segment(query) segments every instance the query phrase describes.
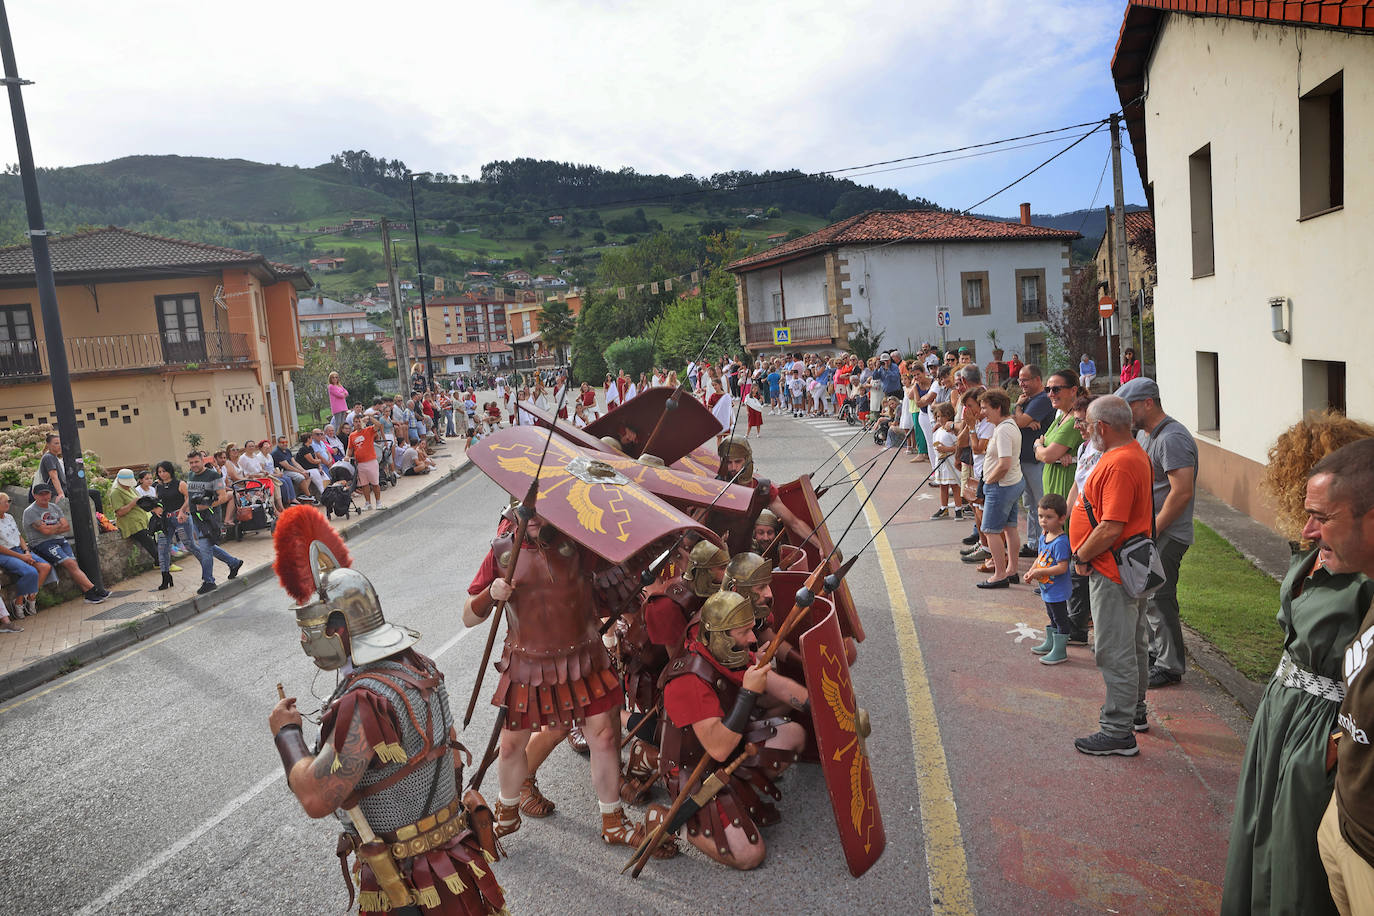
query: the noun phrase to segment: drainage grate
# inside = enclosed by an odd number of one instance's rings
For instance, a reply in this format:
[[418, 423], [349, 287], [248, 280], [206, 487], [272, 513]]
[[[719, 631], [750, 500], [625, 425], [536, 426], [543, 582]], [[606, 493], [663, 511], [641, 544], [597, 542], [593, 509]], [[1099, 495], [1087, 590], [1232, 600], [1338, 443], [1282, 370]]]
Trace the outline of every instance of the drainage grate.
[[120, 590], [111, 592], [107, 599], [116, 599], [126, 597], [137, 593], [137, 591], [132, 589], [128, 590]]
[[86, 619], [91, 621], [100, 620], [123, 620], [135, 618], [159, 606], [159, 602], [147, 601], [149, 602], [132, 602], [113, 607]]

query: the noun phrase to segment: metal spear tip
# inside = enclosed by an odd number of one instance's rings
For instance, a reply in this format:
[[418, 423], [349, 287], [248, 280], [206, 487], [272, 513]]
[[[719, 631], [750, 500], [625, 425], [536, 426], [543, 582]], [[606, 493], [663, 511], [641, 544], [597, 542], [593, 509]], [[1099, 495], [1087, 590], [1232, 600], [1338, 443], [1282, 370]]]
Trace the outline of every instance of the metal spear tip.
[[651, 568], [646, 568], [641, 571], [639, 578], [641, 585], [646, 587], [653, 584], [656, 578], [655, 574]]
[[808, 588], [804, 586], [796, 593], [795, 604], [801, 608], [808, 608], [814, 603], [815, 597], [814, 593]]
[[818, 499], [822, 497], [830, 488], [829, 486], [822, 486], [816, 490], [814, 495]]
[[[837, 580], [844, 578], [856, 562], [860, 554], [856, 554], [848, 560], [837, 570], [831, 575]], [[830, 577], [826, 577], [828, 582]]]

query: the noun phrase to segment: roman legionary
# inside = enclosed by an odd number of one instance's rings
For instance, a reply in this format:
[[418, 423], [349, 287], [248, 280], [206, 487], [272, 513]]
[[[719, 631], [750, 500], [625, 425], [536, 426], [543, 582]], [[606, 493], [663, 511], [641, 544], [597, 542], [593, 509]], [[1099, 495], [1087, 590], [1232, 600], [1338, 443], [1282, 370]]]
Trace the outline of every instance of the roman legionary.
[[[620, 771], [617, 728], [623, 692], [599, 633], [599, 616], [593, 591], [594, 556], [535, 514], [529, 521], [518, 565], [511, 570], [514, 534], [496, 539], [469, 587], [462, 620], [469, 627], [483, 622], [498, 606], [504, 606], [508, 625], [501, 661], [495, 666], [501, 675], [492, 703], [507, 710], [498, 759], [499, 796], [494, 809], [497, 835], [508, 835], [520, 827], [520, 792], [529, 770], [526, 745], [534, 729], [582, 726], [591, 754], [592, 778], [602, 817], [602, 838], [607, 844], [636, 846], [644, 837], [644, 825], [637, 825], [624, 814], [619, 795]], [[662, 807], [649, 810], [650, 830], [664, 812]], [[676, 845], [666, 843], [660, 859], [677, 855]]]
[[[782, 532], [782, 521], [769, 509], [762, 509], [754, 523], [751, 551], [757, 554], [767, 556], [773, 543]], [[776, 559], [777, 553], [771, 555]]]
[[747, 514], [730, 516], [714, 512], [707, 526], [723, 534], [727, 547], [732, 555], [748, 551], [753, 541], [755, 523], [764, 508], [768, 509], [802, 540], [812, 533], [780, 500], [777, 487], [766, 479], [755, 477], [752, 450], [749, 443], [740, 437], [732, 436], [724, 439], [717, 445], [723, 467], [718, 475], [719, 479], [732, 480], [738, 485], [750, 487], [755, 491]]
[[626, 729], [636, 735], [630, 742], [621, 794], [622, 800], [638, 804], [658, 777], [657, 722], [641, 723], [642, 716], [651, 715], [658, 706], [660, 694], [657, 682], [668, 662], [683, 652], [688, 621], [694, 617], [705, 598], [719, 589], [728, 558], [723, 549], [707, 540], [701, 540], [674, 563], [682, 574], [668, 578], [660, 578], [645, 588], [645, 598], [639, 614], [627, 615], [619, 629], [619, 647], [626, 688], [627, 704]]
[[783, 717], [757, 718], [755, 705], [766, 696], [802, 713], [810, 706], [804, 686], [753, 662], [752, 648], [757, 645], [752, 604], [741, 595], [722, 590], [703, 603], [698, 624], [689, 629], [685, 653], [671, 662], [661, 678], [665, 714], [659, 765], [672, 794], [678, 794], [704, 753], [723, 766], [741, 752], [746, 741], [757, 749], [731, 776], [727, 785], [687, 823], [688, 840], [711, 859], [746, 871], [762, 864], [766, 851], [759, 827], [775, 823], [780, 817], [773, 803], [781, 797], [774, 780], [795, 761], [807, 738], [802, 726]]
[[358, 877], [360, 913], [403, 912], [463, 916], [505, 912], [504, 895], [491, 868], [494, 838], [488, 834], [486, 851], [469, 826], [460, 791], [462, 746], [457, 741], [442, 674], [431, 660], [413, 649], [420, 634], [386, 621], [371, 582], [354, 569], [341, 539], [316, 508], [301, 506], [286, 510], [275, 531], [276, 568], [285, 588], [295, 600], [302, 647], [320, 669], [347, 673], [326, 704], [314, 754], [306, 747], [294, 696], [280, 700], [268, 719], [292, 790], [309, 816], [321, 819], [342, 808], [353, 823], [341, 836], [338, 847], [352, 907], [354, 887], [345, 860], [356, 850], [359, 860], [351, 872]]

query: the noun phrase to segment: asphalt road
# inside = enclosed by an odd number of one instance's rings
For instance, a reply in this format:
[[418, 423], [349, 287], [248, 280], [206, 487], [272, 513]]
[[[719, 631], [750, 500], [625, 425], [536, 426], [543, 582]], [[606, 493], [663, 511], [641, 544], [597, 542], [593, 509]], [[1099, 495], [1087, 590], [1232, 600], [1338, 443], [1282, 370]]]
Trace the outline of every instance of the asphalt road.
[[[308, 712], [332, 691], [334, 677], [315, 669], [299, 649], [289, 599], [273, 581], [158, 638], [0, 706], [0, 771], [9, 775], [0, 801], [0, 822], [8, 824], [8, 864], [0, 868], [0, 901], [12, 913], [254, 913], [341, 912], [346, 899], [334, 854], [335, 824], [308, 820], [287, 790], [265, 722], [279, 680]], [[496, 867], [514, 913], [686, 913], [758, 910], [921, 912], [929, 909], [911, 734], [887, 592], [874, 555], [864, 555], [851, 573], [851, 586], [869, 631], [854, 675], [861, 702], [872, 715], [874, 733], [868, 744], [889, 840], [885, 856], [860, 882], [846, 871], [821, 774], [813, 765], [797, 768], [784, 779], [783, 822], [764, 833], [770, 850], [765, 868], [752, 874], [732, 873], [691, 850], [673, 861], [653, 862], [637, 882], [617, 874], [628, 853], [602, 845], [587, 762], [563, 746], [541, 770], [541, 786], [560, 806], [553, 818], [532, 822], [506, 841], [511, 856]], [[448, 679], [454, 707], [462, 709], [481, 653], [483, 632], [461, 628], [460, 605], [507, 497], [474, 470], [349, 544], [356, 563], [374, 582], [388, 616], [422, 631], [420, 649], [437, 658]], [[825, 439], [803, 425], [778, 422], [758, 447], [759, 473], [782, 482], [814, 468], [834, 453]], [[484, 698], [463, 741], [480, 754], [494, 716]], [[862, 518], [854, 531], [868, 535]]]

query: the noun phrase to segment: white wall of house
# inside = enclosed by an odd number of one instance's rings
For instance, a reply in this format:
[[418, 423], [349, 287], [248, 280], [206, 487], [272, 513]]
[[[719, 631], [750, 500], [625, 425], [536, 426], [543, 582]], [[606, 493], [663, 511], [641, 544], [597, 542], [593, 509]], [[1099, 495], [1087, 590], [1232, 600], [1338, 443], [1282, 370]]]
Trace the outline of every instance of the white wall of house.
[[[945, 341], [972, 341], [980, 365], [992, 359], [988, 332], [995, 329], [1000, 343], [1008, 356], [1015, 352], [1026, 358], [1029, 343], [1041, 341], [1045, 327], [1039, 319], [1018, 321], [1017, 271], [1044, 271], [1043, 289], [1037, 285], [1036, 295], [1045, 294], [1047, 303], [1061, 305], [1069, 260], [1067, 243], [1048, 241], [934, 243], [840, 248], [839, 257], [848, 262], [851, 319], [885, 332], [884, 345], [918, 347], [923, 342], [939, 343], [942, 339], [937, 322], [937, 308], [949, 310], [952, 324], [945, 330]], [[986, 273], [986, 314], [964, 315], [964, 285], [968, 275]]]
[[785, 298], [785, 317], [789, 319], [828, 314], [824, 255], [817, 256], [782, 265], [781, 270], [781, 286], [779, 280], [779, 268], [773, 267], [750, 272], [743, 275], [748, 285], [747, 289], [751, 323], [779, 324], [782, 318], [779, 296], [780, 289]]
[[[1148, 71], [1147, 118], [1149, 179], [1154, 191], [1159, 276], [1155, 304], [1158, 373], [1165, 409], [1199, 435], [1199, 441], [1261, 464], [1278, 434], [1324, 397], [1326, 360], [1345, 363], [1348, 414], [1374, 421], [1374, 363], [1367, 348], [1374, 339], [1374, 316], [1367, 277], [1374, 211], [1374, 36], [1171, 14], [1164, 23]], [[1343, 208], [1302, 220], [1300, 99], [1343, 70], [1344, 159]], [[1194, 201], [1190, 157], [1210, 144], [1214, 272], [1194, 277]], [[1292, 343], [1278, 342], [1271, 334], [1270, 297], [1290, 298]]]

